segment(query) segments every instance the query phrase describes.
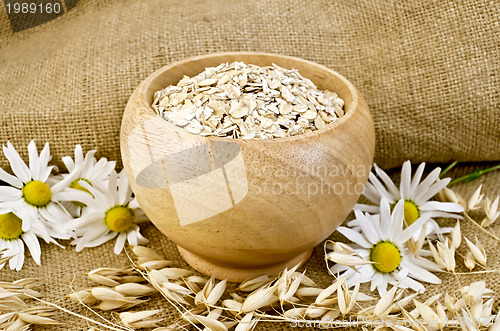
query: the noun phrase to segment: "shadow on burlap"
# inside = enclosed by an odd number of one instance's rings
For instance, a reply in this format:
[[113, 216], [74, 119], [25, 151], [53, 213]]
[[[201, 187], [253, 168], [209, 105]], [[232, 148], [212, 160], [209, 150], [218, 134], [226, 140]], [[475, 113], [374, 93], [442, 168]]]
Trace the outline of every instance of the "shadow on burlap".
[[[72, 155], [75, 144], [82, 144], [84, 149], [98, 149], [99, 155], [119, 161], [119, 132], [122, 113], [128, 98], [138, 84], [152, 72], [169, 63], [190, 56], [219, 51], [262, 51], [297, 56], [323, 64], [343, 74], [363, 93], [373, 113], [377, 136], [376, 162], [384, 168], [399, 166], [404, 160], [436, 162], [500, 160], [500, 117], [498, 75], [500, 71], [498, 45], [500, 6], [497, 2], [477, 1], [427, 1], [419, 5], [413, 2], [360, 1], [354, 4], [348, 1], [294, 1], [114, 1], [80, 0], [75, 8], [58, 19], [23, 32], [12, 34], [2, 3], [0, 13], [0, 143], [10, 140], [27, 160], [26, 144], [33, 138], [41, 144], [49, 140], [56, 164], [60, 165], [61, 156]], [[46, 280], [43, 290], [46, 299], [77, 312], [91, 316], [90, 312], [66, 299], [71, 283], [76, 288], [89, 285], [82, 274], [100, 266], [118, 267], [129, 265], [127, 256], [112, 254], [113, 242], [77, 254], [72, 247], [65, 249], [43, 244], [42, 266], [36, 266], [29, 256], [21, 273], [2, 269], [0, 279], [10, 281], [25, 277], [40, 277]], [[145, 236], [151, 240], [151, 246], [170, 259], [179, 261], [179, 266], [185, 266], [174, 245], [152, 226], [144, 227]], [[490, 268], [500, 270], [498, 244], [464, 220], [461, 228], [469, 239], [477, 235], [487, 248]], [[322, 247], [318, 246], [305, 268], [310, 276], [324, 286], [331, 282], [323, 263]], [[500, 173], [491, 173], [477, 181], [456, 187], [468, 197], [481, 182], [489, 194], [500, 194]], [[499, 293], [500, 275], [458, 276], [463, 284], [484, 278], [490, 288]], [[428, 294], [457, 290], [457, 278], [442, 273], [443, 285], [428, 287]], [[177, 313], [157, 296], [139, 309], [163, 308], [166, 319], [174, 319]], [[87, 323], [64, 315], [59, 316], [67, 325], [51, 328], [55, 330], [83, 330]], [[284, 325], [264, 325], [259, 330], [289, 329]], [[464, 167], [452, 173], [457, 176], [473, 169]], [[7, 167], [6, 159], [0, 156], [0, 166]], [[464, 271], [463, 263], [459, 262], [459, 270]]]

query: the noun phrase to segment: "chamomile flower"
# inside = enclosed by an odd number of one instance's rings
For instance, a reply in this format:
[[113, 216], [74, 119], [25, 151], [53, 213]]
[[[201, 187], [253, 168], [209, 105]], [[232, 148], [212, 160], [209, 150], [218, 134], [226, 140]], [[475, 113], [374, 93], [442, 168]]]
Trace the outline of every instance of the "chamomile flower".
[[76, 252], [80, 251], [86, 247], [96, 247], [116, 237], [117, 238], [114, 249], [115, 254], [119, 254], [122, 250], [126, 241], [135, 246], [149, 242], [140, 233], [139, 223], [148, 220], [133, 197], [125, 172], [123, 171], [118, 174], [113, 170], [110, 175], [106, 189], [102, 191], [83, 180], [78, 181], [80, 185], [91, 193], [80, 197], [79, 202], [86, 204], [81, 216], [72, 221], [74, 230], [75, 240], [71, 243], [76, 246]]
[[[440, 228], [433, 218], [437, 217], [462, 218], [458, 213], [463, 211], [463, 207], [458, 203], [431, 201], [429, 200], [447, 186], [451, 178], [439, 179], [440, 168], [434, 169], [425, 179], [421, 181], [423, 173], [426, 164], [421, 162], [412, 179], [411, 174], [411, 164], [409, 160], [403, 164], [399, 189], [385, 172], [376, 165], [374, 165], [375, 171], [378, 176], [371, 172], [363, 194], [372, 204], [358, 204], [353, 208], [363, 211], [376, 214], [380, 213], [382, 198], [386, 198], [393, 207], [398, 201], [403, 201], [404, 205], [404, 217], [405, 225], [408, 226], [415, 222], [423, 213], [430, 213], [430, 217], [426, 227], [427, 234], [449, 232], [450, 229], [446, 229]], [[357, 220], [349, 224], [351, 226], [356, 226]], [[414, 237], [418, 238], [420, 231], [414, 233]]]
[[410, 252], [406, 244], [415, 231], [430, 219], [431, 213], [425, 212], [407, 228], [403, 227], [404, 213], [404, 199], [397, 202], [391, 215], [390, 204], [383, 196], [380, 205], [380, 217], [376, 218], [359, 210], [354, 211], [360, 227], [360, 232], [346, 227], [339, 227], [338, 231], [355, 244], [353, 250], [368, 263], [360, 266], [355, 269], [341, 264], [336, 264], [330, 268], [332, 273], [347, 277], [348, 285], [354, 285], [360, 275], [362, 283], [371, 282], [371, 291], [377, 289], [381, 296], [386, 292], [388, 284], [397, 285], [402, 288], [410, 288], [421, 293], [426, 288], [419, 282], [426, 282], [436, 284], [441, 282], [439, 278], [429, 271], [440, 271], [440, 266], [419, 255], [415, 256]]
[[[107, 183], [110, 173], [114, 170], [116, 163], [115, 161], [109, 161], [105, 158], [101, 158], [98, 162], [95, 156], [96, 150], [91, 150], [84, 156], [81, 145], [77, 145], [75, 148], [75, 157], [74, 161], [70, 156], [63, 157], [62, 160], [66, 167], [69, 173], [61, 176], [64, 178], [71, 175], [74, 179], [69, 183], [69, 187], [75, 189], [91, 194], [89, 191], [79, 184], [80, 180], [87, 182], [90, 186], [103, 188]], [[84, 206], [82, 203], [75, 201], [65, 202], [65, 207], [72, 216], [77, 217], [81, 215], [81, 211]]]
[[[14, 211], [7, 209], [0, 209], [0, 251], [5, 249], [2, 255], [10, 257], [9, 264], [10, 269], [19, 271], [22, 267], [24, 263], [24, 243], [28, 248], [31, 255], [35, 262], [40, 266], [41, 250], [37, 235], [30, 229], [23, 231], [23, 221]], [[5, 264], [0, 265], [0, 266], [1, 270]]]
[[51, 237], [62, 239], [69, 239], [69, 235], [64, 225], [71, 217], [60, 202], [73, 200], [79, 195], [62, 191], [76, 178], [76, 173], [56, 182], [50, 179], [53, 166], [47, 165], [51, 158], [48, 142], [39, 155], [35, 144], [32, 140], [28, 145], [29, 161], [29, 168], [24, 162], [10, 142], [3, 146], [3, 151], [9, 162], [14, 175], [9, 174], [0, 168], [0, 179], [11, 186], [0, 186], [0, 207], [19, 211], [18, 215], [22, 218], [22, 230], [26, 231], [32, 226], [40, 229], [45, 228], [47, 234]]

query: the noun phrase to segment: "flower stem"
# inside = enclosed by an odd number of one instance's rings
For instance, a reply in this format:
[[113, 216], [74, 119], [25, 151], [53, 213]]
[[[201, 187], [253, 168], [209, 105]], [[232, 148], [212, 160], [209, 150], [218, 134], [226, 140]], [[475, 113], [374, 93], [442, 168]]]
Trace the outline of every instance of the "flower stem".
[[453, 162], [449, 165], [440, 173], [439, 177], [441, 178], [454, 167], [454, 166], [458, 164], [458, 161], [454, 160], [456, 161]]
[[500, 164], [499, 164], [492, 167], [485, 169], [479, 169], [473, 172], [466, 175], [453, 180], [448, 184], [448, 187], [460, 182], [468, 182], [474, 180], [478, 178], [482, 175], [486, 173], [500, 169]]

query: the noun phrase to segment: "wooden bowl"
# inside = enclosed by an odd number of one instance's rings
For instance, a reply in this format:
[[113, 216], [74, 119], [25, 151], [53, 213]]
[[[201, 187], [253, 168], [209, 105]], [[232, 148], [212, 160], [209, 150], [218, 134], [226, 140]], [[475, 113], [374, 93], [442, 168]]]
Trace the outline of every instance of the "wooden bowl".
[[[368, 106], [356, 88], [341, 75], [321, 65], [298, 58], [272, 54], [244, 52], [212, 54], [194, 57], [173, 63], [158, 70], [141, 83], [130, 98], [124, 114], [121, 131], [121, 150], [124, 167], [139, 203], [151, 221], [178, 246], [180, 253], [191, 266], [205, 274], [237, 282], [262, 274], [276, 274], [284, 268], [293, 266], [308, 259], [314, 247], [331, 234], [347, 216], [360, 196], [373, 162], [375, 139], [374, 127]], [[235, 61], [241, 61], [265, 67], [274, 63], [285, 68], [296, 68], [303, 76], [312, 80], [319, 88], [336, 92], [345, 102], [346, 115], [323, 129], [293, 137], [262, 140], [246, 140], [194, 135], [158, 117], [151, 107], [155, 91], [177, 83], [184, 75], [193, 76], [212, 66]]]

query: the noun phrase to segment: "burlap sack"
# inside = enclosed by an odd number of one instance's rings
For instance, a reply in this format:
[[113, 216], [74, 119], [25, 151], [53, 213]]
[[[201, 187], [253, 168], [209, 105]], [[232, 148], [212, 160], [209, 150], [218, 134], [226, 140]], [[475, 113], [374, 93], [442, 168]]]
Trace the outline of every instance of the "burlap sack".
[[[276, 1], [167, 1], [163, 0], [117, 1], [80, 0], [76, 7], [63, 16], [37, 27], [13, 34], [8, 22], [5, 9], [1, 8], [0, 35], [0, 142], [11, 140], [17, 147], [25, 146], [30, 139], [51, 142], [56, 162], [60, 164], [60, 157], [69, 154], [76, 143], [81, 143], [86, 148], [97, 148], [102, 155], [119, 160], [119, 132], [122, 113], [128, 98], [138, 83], [155, 70], [172, 61], [199, 54], [220, 51], [265, 51], [301, 57], [323, 64], [343, 74], [357, 86], [366, 98], [373, 113], [377, 136], [376, 162], [385, 167], [397, 166], [407, 159], [415, 161], [446, 162], [455, 159], [463, 161], [500, 160], [499, 51], [498, 47], [500, 3], [493, 1], [442, 1], [408, 2], [392, 1]], [[6, 166], [5, 159], [0, 158], [0, 166]]]
[[[129, 96], [140, 81], [165, 64], [190, 56], [219, 51], [265, 51], [301, 57], [326, 65], [343, 74], [361, 90], [372, 110], [377, 133], [376, 161], [385, 168], [397, 166], [407, 159], [432, 162], [500, 160], [500, 108], [498, 103], [499, 43], [500, 3], [485, 1], [427, 1], [422, 3], [393, 1], [235, 1], [167, 1], [161, 0], [117, 1], [80, 0], [76, 7], [61, 17], [29, 30], [13, 33], [2, 3], [0, 11], [0, 142], [12, 141], [26, 159], [28, 140], [36, 139], [40, 144], [50, 141], [55, 163], [61, 165], [60, 156], [72, 154], [75, 143], [82, 144], [85, 150], [97, 148], [100, 156], [120, 160], [118, 135], [122, 113]], [[89, 284], [81, 274], [101, 266], [116, 267], [130, 265], [125, 255], [115, 256], [112, 251], [113, 242], [76, 254], [73, 247], [63, 250], [53, 245], [43, 245], [42, 266], [36, 266], [28, 255], [22, 272], [0, 270], [0, 280], [10, 281], [24, 277], [41, 277], [47, 282], [42, 291], [48, 300], [82, 314], [94, 316], [82, 307], [67, 300], [71, 283], [75, 289]], [[186, 267], [174, 245], [149, 224], [144, 230], [153, 248]], [[309, 275], [322, 285], [332, 282], [323, 265], [322, 248], [318, 247], [306, 266]], [[477, 235], [487, 248], [492, 266], [499, 266], [498, 243], [481, 233], [469, 223], [462, 222], [463, 231], [470, 239]], [[457, 187], [468, 196], [482, 182], [489, 194], [500, 194], [500, 174], [490, 173], [477, 181]], [[484, 279], [495, 292], [500, 293], [500, 276], [495, 274], [457, 277], [464, 283]], [[162, 308], [164, 317], [172, 321], [177, 314], [161, 297], [157, 297], [138, 309]], [[60, 330], [86, 330], [87, 322], [61, 314], [59, 318], [65, 325], [47, 329]], [[458, 289], [455, 276], [441, 274], [443, 285], [428, 287], [428, 294]], [[283, 324], [263, 324], [258, 330], [291, 329]], [[469, 167], [457, 169], [452, 175], [457, 176], [473, 169]], [[2, 155], [0, 167], [8, 164]], [[459, 270], [466, 271], [460, 261]]]

